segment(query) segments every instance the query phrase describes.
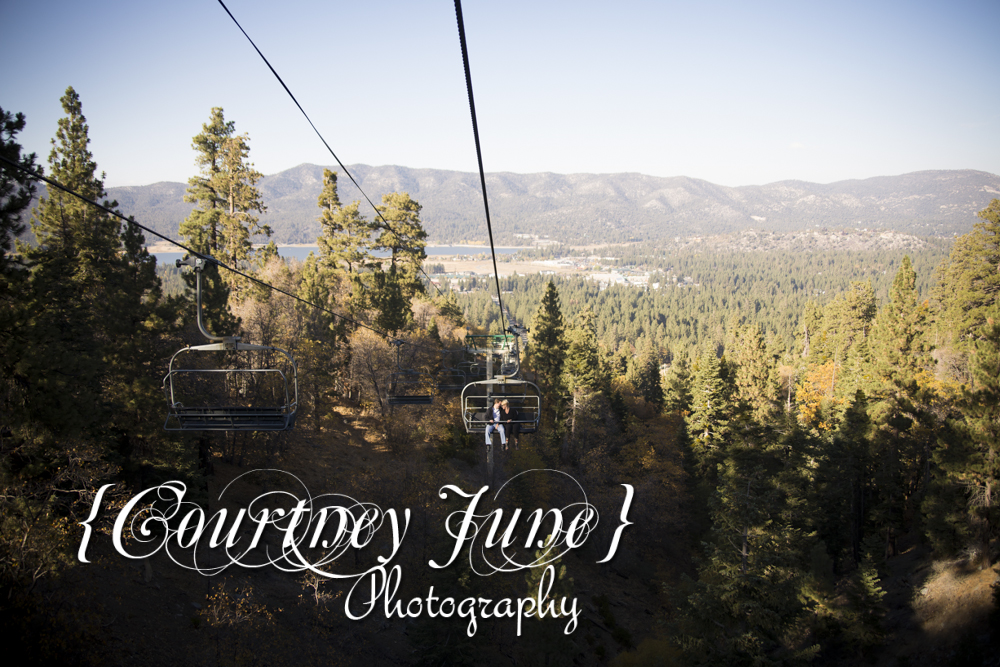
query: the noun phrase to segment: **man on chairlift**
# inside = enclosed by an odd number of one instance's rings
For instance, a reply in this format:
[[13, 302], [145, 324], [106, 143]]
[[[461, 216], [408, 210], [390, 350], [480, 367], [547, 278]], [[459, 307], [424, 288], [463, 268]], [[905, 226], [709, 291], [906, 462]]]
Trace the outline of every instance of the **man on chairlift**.
[[492, 432], [495, 430], [499, 432], [501, 440], [501, 444], [506, 448], [506, 436], [502, 420], [501, 399], [495, 396], [492, 410], [492, 414], [485, 432], [486, 444], [491, 446], [492, 442]]

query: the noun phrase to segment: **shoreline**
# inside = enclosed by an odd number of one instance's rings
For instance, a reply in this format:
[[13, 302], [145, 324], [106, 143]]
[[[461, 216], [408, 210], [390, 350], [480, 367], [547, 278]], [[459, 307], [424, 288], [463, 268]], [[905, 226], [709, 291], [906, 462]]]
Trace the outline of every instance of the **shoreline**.
[[[146, 249], [151, 253], [160, 253], [183, 252], [179, 248], [171, 243], [164, 241], [159, 241], [145, 245]], [[476, 252], [489, 252], [489, 245], [476, 245], [455, 243], [453, 244], [429, 244], [425, 247], [432, 248], [449, 247], [467, 249]], [[277, 248], [318, 248], [318, 244], [292, 243], [286, 244], [277, 244]], [[502, 250], [526, 250], [535, 248], [537, 246], [503, 246], [497, 245], [495, 249]], [[263, 247], [264, 244], [254, 244], [254, 247]], [[467, 254], [465, 253], [455, 253], [458, 254]]]

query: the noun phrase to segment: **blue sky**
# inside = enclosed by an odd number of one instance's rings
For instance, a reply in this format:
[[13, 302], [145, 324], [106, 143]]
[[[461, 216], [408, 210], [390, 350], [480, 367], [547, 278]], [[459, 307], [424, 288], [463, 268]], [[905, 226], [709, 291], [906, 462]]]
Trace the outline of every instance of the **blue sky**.
[[[1000, 2], [596, 2], [467, 0], [463, 5], [486, 171], [580, 173], [636, 172], [659, 176], [688, 176], [730, 186], [796, 179], [823, 183], [930, 169], [975, 169], [1000, 174]], [[307, 162], [330, 165], [334, 162], [264, 65], [215, 0], [131, 1], [2, 0], [0, 7], [0, 107], [28, 116], [21, 144], [46, 159], [60, 113], [59, 98], [69, 84], [81, 95], [96, 160], [109, 186], [185, 180], [196, 173], [191, 140], [216, 105], [251, 138], [251, 160], [266, 175]], [[453, 5], [451, 1], [275, 2], [228, 0], [227, 5], [278, 70], [343, 162], [476, 171], [476, 162]]]

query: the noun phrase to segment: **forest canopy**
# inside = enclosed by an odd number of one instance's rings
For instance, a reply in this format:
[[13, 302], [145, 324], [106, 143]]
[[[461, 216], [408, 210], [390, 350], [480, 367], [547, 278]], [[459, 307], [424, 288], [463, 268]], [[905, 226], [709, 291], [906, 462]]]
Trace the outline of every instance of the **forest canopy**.
[[[314, 214], [321, 230], [316, 251], [303, 262], [284, 262], [269, 242], [268, 207], [250, 158], [250, 140], [217, 106], [193, 137], [194, 167], [186, 195], [195, 208], [180, 225], [185, 242], [208, 262], [200, 307], [187, 269], [167, 296], [140, 227], [53, 187], [30, 208], [40, 166], [17, 145], [26, 118], [0, 109], [0, 506], [0, 628], [36, 662], [106, 663], [190, 649], [177, 660], [227, 663], [298, 661], [368, 663], [392, 657], [424, 664], [846, 664], [856, 660], [895, 660], [889, 599], [914, 596], [896, 573], [916, 571], [910, 555], [993, 575], [1000, 534], [1000, 304], [1000, 200], [993, 200], [970, 231], [950, 244], [930, 241], [918, 249], [707, 252], [640, 244], [621, 251], [618, 266], [647, 266], [647, 285], [602, 287], [582, 279], [522, 276], [500, 279], [506, 321], [529, 326], [506, 337], [495, 368], [517, 366], [517, 381], [540, 387], [536, 423], [502, 449], [472, 431], [453, 377], [469, 382], [494, 364], [467, 344], [469, 335], [503, 334], [493, 282], [471, 277], [444, 291], [427, 280], [423, 206], [406, 192], [381, 192], [375, 210], [341, 200], [337, 172], [326, 170]], [[251, 470], [285, 466], [343, 493], [413, 511], [412, 536], [399, 555], [418, 587], [436, 586], [481, 598], [540, 595], [538, 568], [516, 577], [480, 577], [464, 563], [442, 573], [425, 566], [447, 541], [440, 531], [451, 511], [435, 494], [447, 484], [481, 487], [484, 466], [495, 484], [511, 483], [501, 508], [566, 506], [572, 494], [555, 482], [525, 483], [519, 473], [556, 469], [576, 480], [604, 517], [593, 538], [609, 542], [624, 483], [635, 489], [632, 523], [614, 560], [598, 564], [590, 551], [566, 554], [553, 566], [555, 595], [582, 597], [587, 613], [575, 636], [540, 620], [519, 638], [499, 619], [471, 638], [451, 618], [363, 628], [351, 644], [332, 640], [352, 631], [332, 601], [345, 593], [322, 580], [242, 571], [200, 583], [195, 604], [156, 649], [125, 648], [111, 638], [130, 622], [120, 597], [169, 608], [149, 558], [138, 588], [133, 565], [102, 561], [112, 574], [101, 582], [73, 554], [98, 489], [110, 483], [109, 508], [155, 483], [179, 479], [201, 506], [222, 502], [209, 492]], [[202, 340], [199, 306], [211, 331], [260, 346], [246, 359], [226, 350], [203, 366], [228, 377], [266, 367], [271, 347], [295, 358], [297, 418], [290, 432], [172, 432], [163, 429], [165, 376], [172, 354]], [[55, 182], [114, 211], [92, 152], [80, 95], [68, 87], [44, 173]], [[257, 379], [194, 385], [185, 401], [203, 394], [234, 403], [253, 399]], [[991, 647], [975, 633], [987, 619], [969, 616], [967, 653], [984, 657]], [[346, 573], [373, 565], [358, 553], [335, 564]], [[100, 597], [113, 581], [133, 586], [127, 595]], [[242, 483], [270, 490], [275, 478], [262, 474]], [[26, 219], [37, 243], [16, 242]], [[107, 538], [111, 520], [102, 515], [94, 530]], [[933, 649], [951, 640], [921, 638]]]

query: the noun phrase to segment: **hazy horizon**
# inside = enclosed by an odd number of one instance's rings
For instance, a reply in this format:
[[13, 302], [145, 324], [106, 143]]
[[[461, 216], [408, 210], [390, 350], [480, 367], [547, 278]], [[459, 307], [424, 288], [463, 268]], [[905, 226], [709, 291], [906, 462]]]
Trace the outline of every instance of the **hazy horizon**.
[[[585, 3], [567, 11], [565, 3], [467, 3], [463, 7], [485, 168], [489, 173], [636, 173], [660, 177], [684, 176], [730, 187], [794, 180], [821, 184], [938, 169], [1000, 172], [1000, 91], [993, 84], [1000, 68], [1000, 44], [990, 32], [1000, 19], [1000, 3], [989, 2], [804, 5], [778, 2], [751, 6], [727, 1], [698, 5], [638, 1], [615, 4]], [[1, 107], [26, 114], [28, 125], [18, 140], [45, 163], [61, 110], [59, 99], [69, 84], [78, 90], [90, 128], [91, 149], [109, 187], [185, 181], [196, 173], [191, 141], [216, 105], [250, 138], [251, 159], [262, 173], [275, 174], [303, 163], [326, 164], [334, 161], [236, 26], [217, 4], [184, 0], [160, 6], [105, 0], [94, 3], [7, 3], [0, 26], [0, 48], [10, 62], [32, 53], [31, 64], [0, 73]], [[398, 165], [466, 172], [478, 170], [452, 3], [319, 3], [309, 0], [279, 7], [253, 0], [229, 0], [228, 7], [266, 55], [345, 164]]]

